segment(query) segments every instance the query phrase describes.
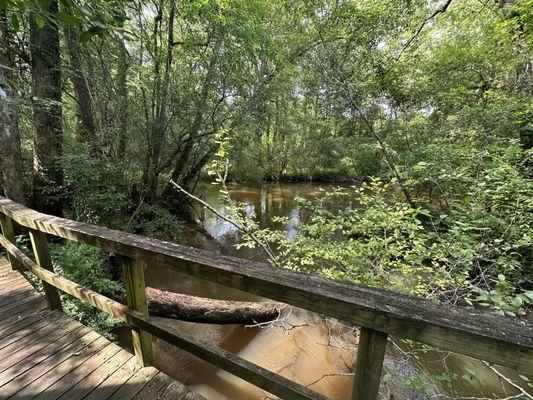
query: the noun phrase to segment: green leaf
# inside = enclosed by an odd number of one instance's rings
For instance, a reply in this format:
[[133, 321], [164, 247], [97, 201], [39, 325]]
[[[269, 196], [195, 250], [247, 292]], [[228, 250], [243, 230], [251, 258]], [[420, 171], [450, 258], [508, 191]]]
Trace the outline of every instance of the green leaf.
[[38, 0], [37, 2], [40, 8], [47, 10], [50, 7], [52, 0]]
[[11, 2], [8, 0], [0, 0], [0, 10], [4, 10], [9, 8], [11, 6]]
[[81, 34], [79, 39], [80, 43], [87, 43], [92, 37], [101, 33], [102, 31], [103, 33], [103, 29], [96, 27], [91, 27], [91, 28]]
[[512, 306], [516, 308], [520, 308], [522, 306], [523, 302], [523, 301], [520, 297], [516, 296], [513, 300], [511, 304]]
[[93, 21], [93, 22], [96, 26], [97, 27], [103, 29], [107, 29], [107, 25], [101, 21], [97, 20]]
[[36, 25], [37, 23], [38, 28], [43, 28], [45, 25], [45, 20], [41, 17], [37, 16], [35, 19]]
[[93, 16], [93, 13], [88, 9], [87, 8], [82, 6], [78, 6], [78, 9], [86, 16], [90, 18], [94, 17]]
[[15, 33], [17, 33], [20, 29], [20, 23], [19, 23], [17, 15], [13, 13], [11, 16], [11, 24]]
[[73, 15], [67, 14], [62, 12], [58, 12], [57, 11], [56, 16], [59, 20], [68, 24], [80, 24], [84, 21], [82, 19]]

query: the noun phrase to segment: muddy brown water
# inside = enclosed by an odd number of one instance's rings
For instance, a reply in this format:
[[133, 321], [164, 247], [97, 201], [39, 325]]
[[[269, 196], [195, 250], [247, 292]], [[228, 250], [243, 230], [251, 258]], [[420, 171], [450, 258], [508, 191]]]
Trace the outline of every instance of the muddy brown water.
[[[280, 323], [261, 327], [246, 327], [231, 325], [212, 325], [163, 320], [167, 324], [199, 339], [218, 346], [325, 395], [332, 399], [350, 400], [357, 343], [357, 331], [334, 320], [294, 307], [287, 307]], [[435, 398], [452, 398], [471, 397], [502, 398], [518, 393], [513, 388], [480, 362], [456, 355], [416, 352], [417, 347], [389, 346], [385, 363], [388, 370], [402, 377], [402, 383], [389, 382], [382, 391], [385, 399], [417, 399], [430, 398], [414, 389], [418, 375], [424, 373], [437, 376], [446, 372], [458, 375], [451, 390], [434, 379], [425, 382], [424, 386]], [[209, 399], [267, 399], [275, 397], [244, 381], [161, 341], [155, 340], [155, 362], [157, 367], [178, 379]], [[262, 227], [282, 229], [290, 238], [297, 234], [297, 222], [305, 218], [297, 204], [295, 197], [310, 199], [319, 198], [334, 186], [317, 184], [271, 184], [260, 187], [234, 186], [230, 189], [233, 201], [246, 204], [246, 212], [256, 217]], [[146, 285], [164, 290], [219, 299], [263, 301], [267, 299], [179, 273], [179, 265], [171, 266], [152, 264], [145, 270]], [[236, 249], [235, 245], [241, 241], [240, 233], [231, 225], [222, 221], [210, 212], [203, 214], [198, 211], [205, 233], [195, 232], [186, 242], [191, 246], [220, 252], [227, 255], [264, 261], [265, 257], [256, 249]], [[197, 191], [211, 204], [221, 211], [224, 205], [218, 197], [217, 187], [202, 183]], [[285, 216], [296, 222], [296, 226], [285, 226], [272, 222], [272, 217]], [[475, 371], [482, 381], [468, 381], [460, 376], [467, 374], [466, 367]], [[343, 198], [342, 204], [329, 202], [326, 206], [336, 208], [357, 200]], [[120, 330], [119, 341], [129, 343], [126, 330]], [[513, 379], [521, 378], [501, 369]], [[442, 364], [442, 358], [446, 358], [446, 364]]]

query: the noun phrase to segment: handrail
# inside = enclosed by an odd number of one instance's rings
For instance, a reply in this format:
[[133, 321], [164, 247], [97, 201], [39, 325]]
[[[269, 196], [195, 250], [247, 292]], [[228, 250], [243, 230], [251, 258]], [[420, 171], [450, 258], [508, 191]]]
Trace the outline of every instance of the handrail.
[[[386, 342], [386, 334], [408, 339], [512, 368], [527, 374], [533, 373], [533, 326], [529, 323], [496, 315], [490, 312], [440, 304], [429, 300], [407, 296], [384, 290], [374, 289], [349, 283], [335, 281], [307, 274], [281, 269], [273, 270], [269, 265], [222, 255], [213, 252], [197, 249], [52, 216], [40, 213], [0, 196], [0, 213], [24, 227], [70, 240], [95, 246], [136, 260], [155, 261], [176, 267], [181, 272], [333, 317], [348, 323], [362, 326], [362, 342], [381, 350], [368, 354], [362, 350], [358, 355], [358, 365], [364, 357], [369, 357], [367, 369], [359, 365], [356, 372], [356, 382], [366, 373], [365, 379], [380, 380], [382, 359], [379, 354]], [[140, 329], [158, 336], [162, 333], [151, 327], [151, 317], [136, 320]], [[360, 394], [353, 398], [374, 398]], [[173, 336], [166, 331], [164, 340]], [[377, 392], [377, 385], [370, 392]], [[183, 343], [172, 343], [182, 347]]]

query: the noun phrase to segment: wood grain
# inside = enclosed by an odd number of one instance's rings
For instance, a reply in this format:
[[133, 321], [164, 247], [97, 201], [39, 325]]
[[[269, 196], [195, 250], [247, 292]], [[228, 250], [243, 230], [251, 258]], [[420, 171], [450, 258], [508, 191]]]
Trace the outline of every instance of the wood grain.
[[366, 328], [361, 328], [360, 337], [358, 347], [354, 385], [352, 396], [352, 400], [373, 400], [378, 398], [379, 387], [381, 380], [383, 363], [385, 355], [387, 340], [387, 334]]
[[[127, 302], [128, 307], [147, 315], [148, 313], [148, 308], [145, 290], [145, 284], [143, 267], [141, 261], [122, 256], [121, 261], [126, 292]], [[150, 366], [153, 362], [152, 340], [150, 335], [136, 327], [132, 327], [132, 338], [133, 346], [137, 361], [142, 366]]]
[[[32, 245], [34, 255], [36, 262], [39, 266], [52, 272], [54, 271], [52, 261], [47, 242], [46, 234], [37, 230], [30, 230], [29, 234]], [[61, 300], [58, 289], [54, 286], [44, 282], [43, 287], [49, 308], [52, 310], [62, 310]]]

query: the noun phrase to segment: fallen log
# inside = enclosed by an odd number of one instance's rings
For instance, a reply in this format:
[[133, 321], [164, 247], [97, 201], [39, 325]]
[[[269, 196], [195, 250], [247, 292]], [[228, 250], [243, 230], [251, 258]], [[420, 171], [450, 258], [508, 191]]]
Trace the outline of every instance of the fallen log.
[[272, 321], [279, 317], [281, 310], [281, 305], [278, 303], [266, 302], [250, 302], [219, 300], [175, 293], [147, 287], [146, 292], [148, 303], [149, 315], [199, 323], [222, 324], [233, 324], [250, 325]]

